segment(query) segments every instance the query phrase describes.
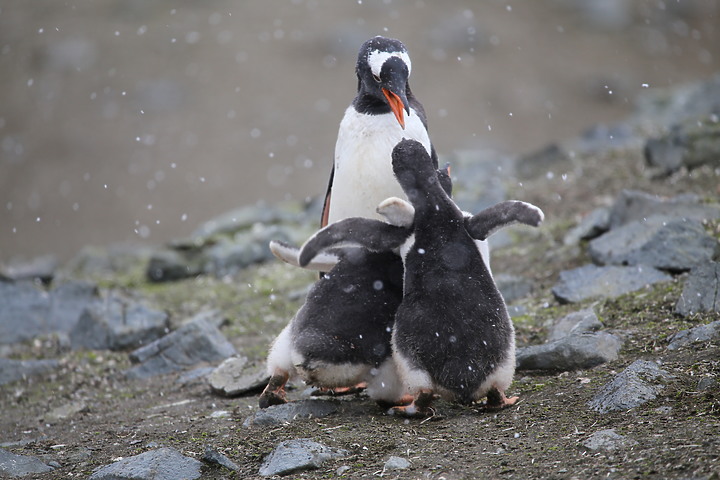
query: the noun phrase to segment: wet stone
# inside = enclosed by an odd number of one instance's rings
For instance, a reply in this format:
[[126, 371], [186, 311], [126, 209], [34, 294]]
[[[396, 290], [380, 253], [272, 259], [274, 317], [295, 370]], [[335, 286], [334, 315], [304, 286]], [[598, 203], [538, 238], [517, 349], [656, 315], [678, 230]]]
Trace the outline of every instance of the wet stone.
[[187, 323], [175, 331], [149, 344], [134, 351], [130, 355], [131, 361], [140, 364], [133, 367], [126, 372], [127, 376], [131, 378], [145, 378], [186, 369], [202, 362], [212, 363], [221, 361], [237, 353], [235, 349], [217, 328], [206, 320], [202, 318]]
[[172, 448], [165, 447], [123, 459], [114, 463], [100, 468], [91, 475], [87, 480], [170, 480], [183, 479], [190, 480], [201, 478], [201, 462], [192, 458], [184, 456], [178, 451]]
[[202, 459], [204, 461], [209, 464], [214, 465], [219, 465], [233, 471], [238, 471], [241, 469], [238, 465], [225, 455], [219, 452], [210, 446], [206, 446]]
[[136, 348], [157, 339], [164, 335], [169, 327], [169, 319], [167, 313], [158, 310], [154, 310], [134, 301], [123, 299], [115, 295], [110, 295], [105, 301], [93, 305], [85, 309], [82, 313], [77, 324], [70, 333], [71, 348], [76, 349], [82, 348], [98, 350], [120, 350], [130, 348]]
[[264, 366], [249, 364], [247, 358], [243, 357], [231, 357], [222, 362], [209, 376], [208, 381], [213, 391], [219, 394], [230, 397], [242, 395], [246, 393], [262, 389], [267, 384], [269, 377]]
[[314, 418], [321, 418], [338, 412], [340, 408], [340, 403], [335, 400], [327, 400], [311, 399], [270, 406], [268, 408], [259, 410], [244, 421], [243, 426], [247, 427], [259, 425], [274, 425], [287, 423], [296, 420]]
[[560, 339], [569, 335], [574, 334], [596, 331], [602, 328], [603, 324], [599, 320], [593, 309], [591, 308], [570, 313], [553, 324], [548, 335], [548, 341], [552, 341]]
[[684, 286], [683, 291], [675, 307], [675, 312], [680, 315], [687, 316], [703, 312], [720, 312], [720, 263], [714, 262], [708, 262], [708, 263], [694, 267], [690, 272]]
[[617, 410], [626, 410], [637, 407], [657, 397], [664, 387], [663, 381], [673, 377], [668, 372], [662, 369], [654, 362], [638, 360], [629, 366], [601, 389], [587, 404], [595, 412], [604, 413]]
[[639, 443], [627, 437], [617, 434], [614, 429], [607, 429], [596, 432], [589, 437], [582, 445], [587, 448], [594, 451], [612, 451], [633, 446]]
[[552, 289], [553, 294], [562, 303], [572, 303], [592, 298], [612, 298], [641, 289], [649, 285], [672, 280], [671, 276], [651, 267], [641, 266], [606, 266], [587, 265], [574, 269], [560, 272], [560, 280]]
[[263, 476], [284, 475], [303, 470], [317, 469], [325, 462], [329, 460], [342, 458], [350, 454], [347, 450], [332, 448], [309, 439], [294, 439], [281, 442], [266, 458], [260, 468], [259, 474]]
[[53, 359], [47, 360], [19, 360], [0, 358], [0, 385], [4, 385], [13, 382], [31, 377], [42, 375], [60, 367], [59, 361]]
[[30, 456], [21, 455], [17, 455], [0, 448], [0, 477], [23, 477], [28, 475], [49, 472], [54, 470], [54, 468], [46, 464], [38, 458]]
[[611, 208], [609, 216], [609, 228], [613, 229], [635, 221], [641, 221], [650, 217], [658, 215], [662, 216], [700, 221], [720, 218], [720, 206], [700, 203], [700, 199], [697, 195], [686, 194], [668, 198], [650, 194], [645, 192], [633, 190], [623, 190]]
[[592, 368], [603, 363], [617, 359], [619, 351], [623, 342], [619, 337], [605, 332], [595, 332], [570, 335], [542, 345], [535, 345], [518, 349], [516, 354], [517, 368], [521, 370], [541, 370], [568, 371]]
[[720, 339], [720, 319], [711, 323], [686, 330], [680, 331], [669, 338], [670, 342], [668, 346], [668, 350], [676, 350], [682, 347], [696, 343], [702, 342], [706, 342]]
[[614, 229], [591, 241], [589, 247], [589, 253], [593, 260], [600, 264], [627, 265], [645, 265], [664, 270], [677, 271], [689, 270], [694, 266], [708, 262], [712, 259], [718, 242], [706, 232], [702, 224], [698, 220], [679, 219], [663, 216], [652, 216], [643, 221], [635, 221]]

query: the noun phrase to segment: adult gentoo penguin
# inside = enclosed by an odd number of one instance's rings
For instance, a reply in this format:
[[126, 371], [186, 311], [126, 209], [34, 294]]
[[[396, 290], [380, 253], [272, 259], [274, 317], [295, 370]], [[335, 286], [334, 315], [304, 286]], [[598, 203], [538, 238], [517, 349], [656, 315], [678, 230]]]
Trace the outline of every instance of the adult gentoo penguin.
[[382, 218], [374, 211], [381, 201], [391, 196], [406, 197], [392, 172], [391, 154], [395, 145], [404, 138], [419, 141], [431, 156], [437, 170], [437, 157], [428, 136], [426, 115], [422, 106], [412, 93], [408, 81], [412, 67], [406, 47], [399, 40], [378, 36], [365, 42], [360, 49], [356, 66], [358, 82], [357, 95], [346, 111], [340, 125], [335, 150], [334, 163], [326, 195], [321, 222], [322, 226], [349, 217]]

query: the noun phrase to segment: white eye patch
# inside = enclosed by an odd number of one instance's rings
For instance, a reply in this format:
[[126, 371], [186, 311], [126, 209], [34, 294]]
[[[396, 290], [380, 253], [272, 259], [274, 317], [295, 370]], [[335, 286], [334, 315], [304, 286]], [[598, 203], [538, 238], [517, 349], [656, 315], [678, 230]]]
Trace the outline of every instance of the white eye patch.
[[373, 75], [379, 76], [383, 65], [390, 57], [399, 57], [408, 67], [408, 76], [411, 71], [411, 63], [409, 55], [405, 51], [392, 52], [388, 52], [377, 50], [373, 50], [368, 55], [368, 63]]

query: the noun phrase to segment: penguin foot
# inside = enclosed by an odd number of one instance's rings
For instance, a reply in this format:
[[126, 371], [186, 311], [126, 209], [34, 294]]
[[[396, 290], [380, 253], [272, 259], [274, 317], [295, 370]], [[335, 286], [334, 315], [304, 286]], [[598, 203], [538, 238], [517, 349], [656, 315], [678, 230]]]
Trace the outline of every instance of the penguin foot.
[[515, 405], [519, 401], [519, 397], [515, 396], [510, 398], [506, 397], [504, 393], [496, 388], [492, 388], [487, 395], [487, 401], [485, 405], [486, 410], [499, 410]]
[[283, 372], [272, 376], [269, 381], [268, 384], [260, 396], [259, 401], [259, 407], [263, 409], [273, 405], [277, 405], [287, 403], [286, 393], [284, 387], [289, 378], [289, 374]]
[[388, 414], [401, 416], [409, 418], [423, 418], [435, 416], [435, 410], [430, 406], [434, 398], [432, 391], [421, 391], [410, 404], [392, 407], [388, 412]]
[[338, 396], [354, 394], [360, 393], [365, 390], [367, 386], [367, 382], [362, 382], [353, 386], [347, 387], [337, 387], [333, 388], [325, 387], [320, 387], [317, 391], [313, 392], [312, 396]]

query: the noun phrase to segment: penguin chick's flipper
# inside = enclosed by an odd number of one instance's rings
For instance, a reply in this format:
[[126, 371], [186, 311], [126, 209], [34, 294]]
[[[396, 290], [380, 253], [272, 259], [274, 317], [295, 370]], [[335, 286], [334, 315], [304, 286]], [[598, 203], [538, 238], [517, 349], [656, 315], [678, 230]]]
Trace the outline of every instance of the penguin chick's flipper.
[[410, 234], [409, 229], [388, 224], [378, 220], [356, 217], [352, 217], [334, 223], [322, 229], [305, 242], [300, 251], [299, 260], [300, 266], [304, 267], [323, 250], [333, 247], [340, 247], [354, 245], [364, 247], [371, 251], [380, 252], [393, 250], [403, 244]]
[[484, 240], [499, 229], [513, 224], [520, 223], [536, 227], [543, 221], [544, 217], [542, 210], [531, 204], [520, 201], [504, 201], [486, 209], [471, 217], [466, 218], [465, 222], [468, 233], [475, 239], [480, 240]]
[[415, 209], [410, 203], [397, 197], [391, 197], [382, 201], [378, 206], [376, 210], [377, 213], [385, 217], [389, 224], [401, 227], [411, 227], [414, 220]]
[[414, 400], [408, 405], [404, 405], [392, 407], [388, 412], [389, 414], [412, 418], [423, 418], [435, 416], [435, 411], [431, 406], [432, 402], [434, 398], [434, 394], [429, 390], [421, 390], [416, 396]]
[[516, 404], [520, 398], [516, 396], [510, 398], [506, 397], [504, 393], [493, 386], [487, 395], [487, 401], [485, 406], [487, 410], [500, 410]]
[[266, 387], [260, 396], [259, 401], [259, 406], [261, 409], [268, 408], [269, 406], [287, 403], [286, 393], [285, 392], [284, 387], [289, 378], [289, 374], [286, 372], [276, 372], [270, 379]]
[[269, 249], [274, 256], [284, 262], [297, 267], [310, 270], [325, 271], [331, 270], [338, 262], [341, 257], [336, 252], [326, 251], [318, 255], [309, 263], [305, 266], [301, 267], [299, 263], [299, 258], [300, 248], [281, 241], [273, 240], [269, 242]]

